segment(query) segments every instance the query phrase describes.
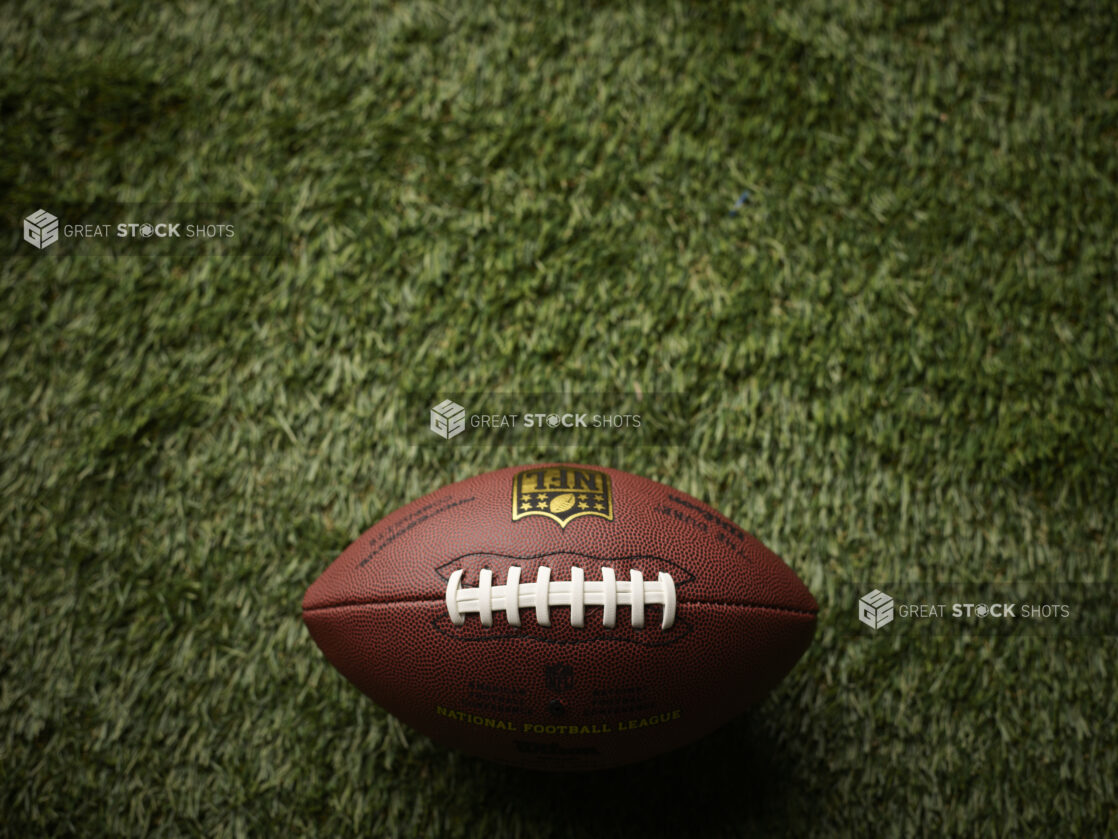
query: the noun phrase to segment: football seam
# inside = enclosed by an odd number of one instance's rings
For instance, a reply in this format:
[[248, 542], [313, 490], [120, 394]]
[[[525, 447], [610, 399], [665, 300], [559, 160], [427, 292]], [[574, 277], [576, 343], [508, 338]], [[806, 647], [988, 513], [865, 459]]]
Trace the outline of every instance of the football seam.
[[448, 581], [450, 575], [444, 575], [441, 571], [456, 566], [463, 565], [464, 561], [476, 557], [490, 557], [508, 559], [514, 562], [533, 562], [559, 556], [571, 556], [610, 566], [617, 563], [632, 562], [636, 560], [650, 560], [672, 566], [680, 572], [682, 576], [677, 582], [677, 586], [685, 585], [694, 581], [694, 574], [678, 563], [655, 554], [639, 553], [616, 557], [604, 557], [572, 550], [558, 550], [523, 556], [498, 552], [474, 551], [454, 558], [436, 567], [435, 571], [442, 580]]
[[[808, 610], [762, 603], [750, 602], [737, 602], [710, 600], [688, 600], [679, 602], [679, 607], [694, 605], [750, 609], [763, 609], [791, 614], [818, 617], [818, 610]], [[390, 606], [416, 604], [441, 604], [445, 609], [445, 598], [415, 598], [402, 600], [384, 601], [349, 602], [325, 606], [307, 607], [302, 608], [304, 614], [335, 609], [365, 606]], [[601, 608], [596, 606], [590, 606], [586, 608]]]

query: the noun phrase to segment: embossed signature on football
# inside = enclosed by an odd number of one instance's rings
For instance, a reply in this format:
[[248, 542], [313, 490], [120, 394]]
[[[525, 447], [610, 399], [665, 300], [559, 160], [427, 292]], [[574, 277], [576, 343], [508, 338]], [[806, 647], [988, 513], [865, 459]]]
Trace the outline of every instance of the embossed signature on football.
[[327, 659], [358, 688], [398, 718], [442, 744], [505, 763], [546, 770], [596, 769], [632, 762], [683, 745], [719, 727], [764, 696], [792, 667], [812, 640], [818, 605], [795, 573], [771, 550], [706, 504], [666, 485], [614, 469], [570, 464], [543, 464], [502, 469], [443, 487], [395, 511], [355, 540], [307, 591], [303, 603], [303, 619]]

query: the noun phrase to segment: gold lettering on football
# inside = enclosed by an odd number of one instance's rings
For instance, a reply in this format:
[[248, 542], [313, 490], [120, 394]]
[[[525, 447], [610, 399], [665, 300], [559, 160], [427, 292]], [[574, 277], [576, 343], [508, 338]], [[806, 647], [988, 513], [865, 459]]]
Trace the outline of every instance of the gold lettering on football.
[[612, 522], [614, 513], [611, 481], [607, 472], [583, 467], [565, 465], [528, 469], [517, 472], [513, 477], [512, 520], [516, 521], [531, 516], [544, 516], [564, 527], [571, 521], [582, 516], [595, 516]]

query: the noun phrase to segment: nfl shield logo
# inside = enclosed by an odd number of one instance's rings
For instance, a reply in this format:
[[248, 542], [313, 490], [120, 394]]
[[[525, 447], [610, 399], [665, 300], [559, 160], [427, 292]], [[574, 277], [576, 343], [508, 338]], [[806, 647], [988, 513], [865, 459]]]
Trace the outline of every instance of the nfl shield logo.
[[545, 667], [545, 679], [547, 687], [554, 692], [563, 692], [569, 689], [573, 686], [573, 669], [570, 665], [564, 664], [558, 664]]
[[513, 480], [512, 507], [512, 520], [517, 521], [530, 516], [542, 516], [554, 521], [562, 528], [574, 519], [585, 516], [595, 516], [612, 522], [614, 518], [613, 498], [610, 477], [604, 471], [572, 466], [534, 468], [517, 473]]

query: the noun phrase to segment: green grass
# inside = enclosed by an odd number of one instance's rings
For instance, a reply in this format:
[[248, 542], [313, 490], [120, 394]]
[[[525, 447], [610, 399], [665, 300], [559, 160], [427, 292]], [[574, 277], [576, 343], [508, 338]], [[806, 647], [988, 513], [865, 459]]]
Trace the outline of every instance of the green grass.
[[[5, 224], [0, 279], [0, 835], [544, 835], [1101, 835], [1118, 831], [1115, 638], [894, 637], [850, 632], [850, 588], [894, 581], [1114, 581], [1118, 499], [1118, 32], [1107, 4], [755, 3], [521, 5], [9, 3], [0, 35], [0, 194]], [[603, 463], [665, 481], [711, 502], [779, 551], [823, 604], [817, 642], [772, 698], [715, 737], [648, 764], [596, 777], [529, 776], [447, 752], [382, 713], [327, 666], [299, 620], [301, 593], [348, 542], [390, 510], [453, 479], [543, 457]], [[509, 448], [413, 446], [391, 431], [404, 392], [612, 390], [685, 392], [695, 415], [675, 448]], [[283, 208], [281, 220], [263, 218], [252, 251], [179, 256], [39, 253], [18, 240], [19, 219], [41, 205], [252, 200]]]

